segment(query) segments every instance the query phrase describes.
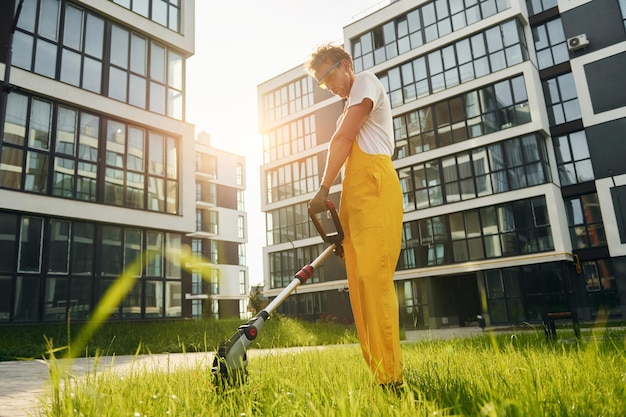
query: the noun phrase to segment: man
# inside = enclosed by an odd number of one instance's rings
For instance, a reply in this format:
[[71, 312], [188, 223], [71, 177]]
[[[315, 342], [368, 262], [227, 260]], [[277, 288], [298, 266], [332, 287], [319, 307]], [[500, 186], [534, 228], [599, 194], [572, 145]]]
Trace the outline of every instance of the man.
[[391, 159], [394, 148], [393, 127], [390, 104], [383, 86], [375, 75], [366, 71], [355, 74], [351, 56], [341, 47], [329, 44], [320, 47], [312, 54], [306, 66], [306, 71], [318, 81], [318, 85], [345, 100], [345, 108], [337, 123], [337, 127], [330, 140], [326, 164], [319, 191], [308, 205], [316, 213], [326, 211], [329, 190], [345, 163], [339, 214], [345, 237], [343, 242], [351, 305], [364, 357], [379, 384], [387, 388], [399, 388], [402, 384], [401, 356], [399, 338], [399, 319], [398, 304], [393, 281], [393, 276], [400, 252], [403, 214], [401, 187]]

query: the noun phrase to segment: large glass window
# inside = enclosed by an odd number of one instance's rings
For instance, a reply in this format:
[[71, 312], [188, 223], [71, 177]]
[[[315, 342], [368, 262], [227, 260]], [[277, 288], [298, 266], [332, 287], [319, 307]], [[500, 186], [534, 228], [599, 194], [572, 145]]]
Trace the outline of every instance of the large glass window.
[[291, 155], [298, 154], [317, 145], [315, 126], [315, 115], [310, 115], [305, 117], [291, 122], [267, 133], [264, 139], [264, 162], [267, 163], [285, 158]]
[[96, 201], [99, 125], [100, 117], [70, 108], [59, 106], [57, 116], [57, 122], [56, 141], [53, 172], [53, 184], [52, 195], [90, 201]]
[[71, 269], [73, 275], [90, 276], [94, 270], [94, 257], [95, 227], [93, 224], [81, 222], [74, 222], [72, 230], [73, 232], [71, 255]]
[[597, 193], [593, 193], [566, 199], [566, 205], [567, 216], [572, 242], [573, 249], [580, 249], [606, 246], [606, 239], [600, 206], [598, 199]]
[[579, 119], [582, 117], [577, 95], [576, 89], [572, 73], [568, 73], [543, 81], [543, 88], [548, 108], [548, 117], [551, 126], [557, 125]]
[[262, 96], [263, 104], [263, 112], [267, 123], [276, 121], [314, 105], [313, 84], [313, 79], [309, 76], [305, 76]]
[[531, 121], [528, 106], [528, 99], [523, 75], [514, 78], [498, 82], [447, 100], [394, 117], [395, 158], [398, 159], [497, 131]]
[[69, 272], [71, 226], [69, 221], [51, 220], [49, 226], [48, 251], [49, 255], [48, 260], [48, 273], [68, 274]]
[[39, 297], [34, 297], [33, 294], [38, 294], [41, 287], [41, 281], [40, 277], [26, 276], [18, 276], [16, 279], [14, 297], [13, 320], [17, 322], [24, 321], [34, 322], [38, 320], [39, 316], [40, 306]]
[[435, 217], [405, 222], [403, 226], [403, 240], [400, 258], [397, 269], [402, 270], [509, 256], [549, 251], [554, 249], [545, 197], [537, 197], [530, 199], [517, 201]]
[[463, 2], [456, 0], [436, 0], [428, 3], [396, 18], [392, 21], [386, 22], [355, 38], [351, 39], [355, 70], [359, 72], [423, 45], [483, 19], [510, 8], [510, 0], [476, 0]]
[[319, 169], [318, 158], [322, 156], [317, 155], [308, 158], [293, 162], [290, 164], [279, 166], [267, 172], [266, 190], [267, 194], [267, 202], [270, 203], [315, 191], [319, 185]]
[[392, 108], [451, 87], [466, 81], [472, 80], [520, 63], [527, 59], [527, 50], [523, 33], [520, 24], [517, 20], [510, 20], [499, 25], [488, 29], [469, 38], [459, 40], [453, 44], [392, 68], [385, 73], [377, 74], [384, 86], [389, 96]]
[[[168, 213], [178, 213], [178, 139], [141, 127], [110, 119], [105, 121], [99, 116], [55, 103], [14, 93], [9, 96], [9, 105], [5, 127], [6, 131], [0, 152], [0, 187], [23, 190], [48, 195]], [[100, 178], [98, 161], [105, 163], [104, 177]], [[102, 182], [104, 194], [98, 197], [98, 189]]]
[[97, 93], [101, 93], [103, 64], [103, 53], [105, 21], [101, 18], [71, 4], [67, 4], [65, 13], [64, 32], [62, 49], [60, 81]]
[[[306, 247], [301, 247], [278, 252], [269, 253], [270, 273], [270, 282], [271, 288], [282, 288], [287, 286], [293, 279], [295, 271], [299, 270], [301, 267], [319, 256], [325, 248], [324, 244], [320, 244]], [[316, 267], [316, 273], [310, 277], [307, 283], [317, 283], [326, 281], [325, 270], [323, 264]], [[337, 280], [341, 277], [333, 277]]]
[[181, 32], [181, 0], [110, 0], [115, 3], [151, 20], [176, 32]]
[[30, 272], [37, 273], [41, 272], [42, 253], [41, 249], [43, 244], [43, 219], [39, 218], [25, 216], [22, 219], [20, 230], [19, 250], [18, 259], [18, 272]]
[[[101, 94], [147, 110], [181, 120], [183, 116], [184, 59], [182, 54], [148, 39], [140, 34], [69, 2], [46, 0], [33, 0], [24, 3], [14, 38], [13, 65], [86, 90]], [[152, 5], [147, 9], [157, 23], [179, 30], [179, 14], [181, 5], [179, 0], [152, 0]], [[142, 10], [146, 0], [131, 0], [135, 3], [125, 7]], [[104, 45], [110, 45], [109, 51], [105, 54]]]
[[0, 258], [0, 272], [13, 272], [15, 269], [17, 256], [18, 238], [18, 216], [14, 214], [2, 213], [0, 216], [0, 253], [4, 254]]
[[619, 295], [615, 270], [612, 259], [599, 259], [582, 262], [582, 268], [589, 305], [593, 316], [603, 315], [607, 313], [611, 315], [621, 314], [621, 304], [619, 300]]
[[554, 7], [557, 7], [559, 1], [555, 0], [526, 0], [526, 3], [530, 16], [537, 14]]
[[317, 232], [309, 218], [307, 204], [309, 204], [305, 202], [289, 206], [284, 207], [266, 212], [266, 235], [267, 245], [272, 245], [286, 242], [290, 242], [316, 236]]
[[591, 181], [595, 179], [586, 137], [584, 130], [552, 138], [553, 141], [561, 185], [565, 186], [588, 181]]
[[5, 276], [0, 275], [0, 322], [8, 322], [10, 318], [11, 314], [12, 283], [11, 277]]
[[[66, 320], [68, 312], [73, 319], [88, 319], [93, 303], [98, 301], [121, 273], [133, 266], [137, 283], [125, 298], [120, 311], [116, 306], [114, 317], [136, 317], [152, 315], [162, 317], [166, 314], [180, 317], [182, 296], [180, 251], [182, 247], [182, 237], [178, 234], [109, 225], [49, 218], [22, 216], [11, 213], [0, 212], [0, 248], [7, 256], [0, 258], [0, 301], [8, 301], [0, 304], [0, 321], [40, 321], [39, 311], [43, 311], [43, 319], [49, 321]], [[145, 279], [146, 296], [144, 303], [141, 293], [142, 283]], [[96, 280], [102, 283], [98, 288], [94, 287]]]
[[520, 138], [515, 138], [441, 158], [399, 169], [398, 174], [404, 197], [404, 208], [405, 212], [461, 201], [550, 182], [550, 174], [544, 138], [538, 135], [528, 135]]
[[549, 67], [569, 60], [569, 51], [566, 42], [562, 21], [559, 18], [533, 27], [533, 35], [538, 62], [539, 69], [544, 69]]

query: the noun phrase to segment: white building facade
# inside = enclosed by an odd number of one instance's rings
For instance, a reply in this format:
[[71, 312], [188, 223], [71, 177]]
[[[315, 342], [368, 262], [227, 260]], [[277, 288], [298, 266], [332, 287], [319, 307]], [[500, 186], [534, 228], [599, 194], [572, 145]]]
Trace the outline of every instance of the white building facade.
[[[479, 314], [493, 324], [516, 324], [541, 321], [548, 312], [567, 312], [585, 321], [604, 317], [622, 319], [626, 313], [626, 229], [624, 224], [626, 201], [626, 165], [620, 163], [626, 155], [626, 105], [623, 74], [626, 69], [626, 4], [617, 0], [576, 1], [538, 0], [431, 1], [399, 0], [344, 27], [344, 47], [352, 54], [356, 73], [365, 70], [375, 73], [385, 86], [392, 105], [396, 146], [394, 161], [404, 192], [403, 244], [395, 276], [402, 328], [427, 328], [475, 325]], [[307, 218], [306, 205], [318, 189], [329, 139], [342, 106], [341, 101], [322, 90], [298, 66], [258, 86], [260, 129], [265, 139], [262, 184], [267, 227], [265, 296], [275, 296], [290, 280], [294, 272], [318, 254], [323, 245]], [[330, 317], [351, 321], [344, 269], [339, 259], [328, 260], [310, 281], [280, 307], [284, 313], [316, 321]], [[339, 180], [331, 189], [331, 199], [338, 203], [341, 186]]]
[[193, 317], [209, 316], [218, 318], [237, 317], [244, 319], [249, 315], [247, 311], [249, 278], [246, 263], [247, 225], [247, 215], [245, 211], [245, 157], [211, 147], [210, 136], [203, 131], [197, 136], [196, 152], [196, 231], [189, 235], [192, 251], [198, 262], [191, 265], [192, 291], [186, 298], [193, 300]]
[[[0, 324], [86, 320], [124, 270], [133, 276], [131, 288], [109, 317], [115, 321], [191, 317], [191, 302], [186, 303], [183, 294], [191, 291], [191, 279], [180, 258], [187, 234], [195, 231], [194, 170], [195, 151], [194, 126], [185, 121], [185, 60], [194, 53], [194, 1], [152, 0], [146, 2], [90, 0], [10, 0], [2, 3], [0, 31], [0, 74], [3, 78], [3, 106], [0, 115], [0, 240]], [[12, 34], [13, 15], [19, 9], [20, 13]]]

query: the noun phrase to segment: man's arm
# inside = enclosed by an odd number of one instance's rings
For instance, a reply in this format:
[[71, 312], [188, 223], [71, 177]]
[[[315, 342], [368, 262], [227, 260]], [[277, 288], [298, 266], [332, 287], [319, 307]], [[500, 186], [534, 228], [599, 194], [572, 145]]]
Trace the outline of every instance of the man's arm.
[[373, 103], [369, 98], [365, 98], [361, 103], [349, 107], [345, 116], [341, 124], [331, 138], [324, 172], [321, 183], [322, 186], [329, 188], [333, 184], [350, 153], [351, 148], [358, 132], [368, 117], [373, 107]]

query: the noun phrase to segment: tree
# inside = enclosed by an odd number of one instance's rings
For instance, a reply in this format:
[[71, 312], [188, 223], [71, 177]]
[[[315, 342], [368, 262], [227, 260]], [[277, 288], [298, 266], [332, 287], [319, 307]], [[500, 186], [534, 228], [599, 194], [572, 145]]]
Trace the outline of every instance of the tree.
[[262, 295], [262, 286], [259, 285], [251, 287], [249, 296], [248, 311], [252, 313], [253, 316], [255, 316], [268, 305], [267, 299]]

